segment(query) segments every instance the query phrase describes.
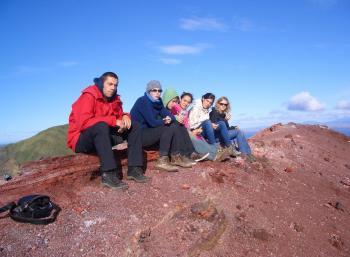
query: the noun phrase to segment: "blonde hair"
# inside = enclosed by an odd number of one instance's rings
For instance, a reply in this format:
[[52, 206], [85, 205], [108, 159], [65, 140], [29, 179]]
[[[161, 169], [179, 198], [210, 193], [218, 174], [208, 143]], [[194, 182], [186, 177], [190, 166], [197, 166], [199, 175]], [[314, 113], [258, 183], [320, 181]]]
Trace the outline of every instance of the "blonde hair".
[[220, 114], [221, 112], [219, 107], [219, 103], [223, 100], [225, 100], [226, 101], [228, 105], [226, 106], [226, 110], [222, 113], [229, 113], [231, 109], [230, 107], [230, 103], [227, 97], [223, 96], [219, 98], [218, 98], [215, 105], [216, 112], [217, 110]]

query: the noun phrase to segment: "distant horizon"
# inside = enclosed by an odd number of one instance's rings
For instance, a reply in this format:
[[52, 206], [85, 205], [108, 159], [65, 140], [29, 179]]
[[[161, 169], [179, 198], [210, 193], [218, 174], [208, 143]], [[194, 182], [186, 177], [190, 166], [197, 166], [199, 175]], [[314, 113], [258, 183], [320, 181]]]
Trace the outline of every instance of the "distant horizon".
[[226, 96], [231, 104], [232, 123], [245, 128], [260, 127], [280, 122], [285, 123], [292, 120], [298, 123], [313, 120], [323, 122], [350, 117], [350, 32], [350, 0], [249, 1], [237, 0], [198, 1], [192, 0], [179, 0], [166, 5], [162, 0], [142, 1], [72, 1], [68, 0], [52, 1], [39, 0], [35, 1], [12, 0], [0, 2], [2, 33], [7, 39], [1, 41], [0, 56], [0, 82], [2, 86], [0, 98], [1, 121], [0, 142], [16, 142], [54, 125], [67, 123], [73, 102], [78, 98], [84, 88], [93, 84], [93, 79], [108, 71], [116, 72], [119, 77], [118, 90], [126, 112], [130, 111], [137, 98], [144, 94], [147, 83], [151, 80], [160, 80], [163, 90], [172, 87], [179, 93], [191, 92], [197, 100], [206, 92], [212, 92], [217, 97]]
[[[331, 129], [347, 136], [350, 136], [350, 123], [346, 126], [340, 127], [327, 125], [325, 122], [310, 121], [309, 123], [299, 123], [291, 121], [283, 123], [281, 122], [282, 124], [286, 124], [290, 122], [299, 124], [304, 125], [317, 125], [317, 124], [321, 125], [325, 125], [329, 127]], [[279, 122], [268, 125], [257, 127], [249, 127], [251, 128], [240, 127], [244, 132], [247, 138], [249, 138], [253, 136], [260, 131], [273, 125], [279, 123]], [[58, 126], [63, 126], [68, 124], [62, 124], [60, 125], [56, 125], [52, 126], [40, 131], [38, 131], [27, 137], [19, 140], [6, 143], [7, 142], [0, 142], [0, 148], [1, 148], [7, 145], [16, 143], [30, 138], [47, 129]]]

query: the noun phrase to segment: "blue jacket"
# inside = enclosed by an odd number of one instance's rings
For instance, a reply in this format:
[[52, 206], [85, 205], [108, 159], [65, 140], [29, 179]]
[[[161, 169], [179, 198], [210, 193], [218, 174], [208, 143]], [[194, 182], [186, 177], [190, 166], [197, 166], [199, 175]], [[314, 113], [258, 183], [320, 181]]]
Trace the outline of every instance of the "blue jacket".
[[167, 116], [171, 117], [172, 121], [175, 122], [176, 120], [174, 116], [164, 106], [162, 100], [156, 102], [152, 102], [148, 97], [146, 93], [142, 97], [138, 98], [131, 110], [130, 114], [132, 120], [137, 122], [144, 128], [151, 128], [158, 127], [164, 125], [163, 119]]

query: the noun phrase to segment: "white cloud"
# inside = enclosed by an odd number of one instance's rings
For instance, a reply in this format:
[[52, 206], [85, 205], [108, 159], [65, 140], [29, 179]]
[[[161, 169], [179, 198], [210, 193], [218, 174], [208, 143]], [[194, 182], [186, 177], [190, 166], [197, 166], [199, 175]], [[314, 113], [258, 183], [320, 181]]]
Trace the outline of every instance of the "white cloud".
[[288, 110], [307, 111], [320, 111], [324, 109], [324, 106], [317, 99], [312, 96], [311, 96], [309, 92], [301, 92], [301, 93], [294, 95], [289, 101], [287, 106]]
[[66, 67], [70, 67], [78, 65], [78, 62], [74, 61], [66, 61], [58, 63], [59, 66]]
[[350, 110], [350, 101], [347, 101], [343, 100], [339, 102], [338, 102], [336, 107], [337, 109], [346, 110]]
[[213, 18], [205, 18], [196, 17], [192, 18], [186, 18], [180, 19], [181, 25], [179, 26], [183, 29], [191, 31], [199, 30], [214, 31], [226, 31], [228, 28], [228, 26], [221, 22], [217, 19]]
[[165, 64], [172, 65], [180, 64], [181, 62], [182, 61], [178, 59], [168, 58], [160, 58], [159, 61]]
[[200, 53], [204, 50], [212, 46], [208, 44], [198, 44], [193, 46], [187, 45], [175, 45], [161, 46], [160, 49], [161, 52], [166, 54], [177, 55], [195, 54], [199, 54]]

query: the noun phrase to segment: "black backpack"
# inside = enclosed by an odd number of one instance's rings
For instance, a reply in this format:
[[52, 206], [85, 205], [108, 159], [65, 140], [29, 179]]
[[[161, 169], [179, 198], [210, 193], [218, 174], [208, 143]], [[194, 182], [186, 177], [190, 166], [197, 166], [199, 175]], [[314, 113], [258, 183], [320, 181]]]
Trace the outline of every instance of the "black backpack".
[[4, 212], [9, 210], [9, 216], [14, 220], [19, 222], [35, 224], [41, 224], [45, 225], [51, 223], [55, 221], [58, 214], [61, 210], [59, 206], [52, 202], [48, 196], [44, 195], [29, 195], [19, 199], [17, 203], [12, 202], [0, 208], [0, 213]]

